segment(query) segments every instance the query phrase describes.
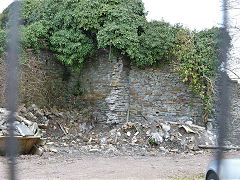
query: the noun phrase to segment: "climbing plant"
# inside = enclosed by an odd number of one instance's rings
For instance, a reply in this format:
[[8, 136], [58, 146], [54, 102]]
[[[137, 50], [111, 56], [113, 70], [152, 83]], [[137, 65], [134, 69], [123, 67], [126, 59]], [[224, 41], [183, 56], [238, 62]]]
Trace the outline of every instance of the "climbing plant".
[[216, 68], [218, 57], [217, 51], [218, 47], [218, 41], [219, 29], [215, 28], [203, 31], [197, 32], [191, 32], [187, 29], [182, 28], [177, 31], [176, 37], [176, 43], [174, 47], [172, 53], [176, 56], [174, 63], [176, 66], [176, 70], [180, 75], [184, 82], [188, 83], [190, 88], [197, 94], [200, 96], [203, 102], [204, 118], [204, 122], [206, 122], [208, 118], [211, 113], [213, 104], [214, 82], [215, 77], [216, 73]]

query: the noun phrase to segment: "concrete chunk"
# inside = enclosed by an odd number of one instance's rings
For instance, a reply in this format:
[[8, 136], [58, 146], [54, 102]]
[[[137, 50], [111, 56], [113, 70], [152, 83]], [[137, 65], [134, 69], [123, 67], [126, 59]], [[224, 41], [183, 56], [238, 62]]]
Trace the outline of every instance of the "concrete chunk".
[[22, 124], [16, 124], [15, 126], [16, 128], [22, 136], [33, 136], [34, 134], [26, 125]]

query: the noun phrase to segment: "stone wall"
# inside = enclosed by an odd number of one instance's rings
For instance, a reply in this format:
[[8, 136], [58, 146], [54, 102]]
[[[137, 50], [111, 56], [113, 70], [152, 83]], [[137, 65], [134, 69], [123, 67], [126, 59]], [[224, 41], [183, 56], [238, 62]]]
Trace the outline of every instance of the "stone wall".
[[130, 99], [131, 119], [140, 120], [145, 119], [153, 121], [153, 120], [162, 121], [179, 121], [177, 120], [186, 121], [191, 120], [197, 123], [201, 121], [201, 100], [193, 95], [193, 93], [188, 89], [187, 85], [182, 82], [177, 73], [173, 72], [173, 68], [168, 65], [163, 65], [158, 68], [153, 68], [139, 69], [135, 67], [130, 71]]
[[95, 107], [94, 113], [99, 122], [112, 123], [122, 123], [128, 121], [139, 121], [143, 120], [152, 121], [175, 121], [179, 120], [186, 121], [191, 120], [197, 123], [201, 122], [201, 102], [199, 98], [195, 97], [185, 84], [181, 82], [178, 74], [174, 73], [169, 65], [164, 65], [158, 68], [149, 68], [141, 69], [131, 66], [128, 59], [121, 57], [114, 57], [110, 59], [107, 51], [100, 51], [97, 55], [86, 62], [81, 72], [81, 80], [83, 87], [85, 90], [83, 97], [84, 106], [88, 106]]
[[83, 102], [83, 106], [89, 106], [93, 108], [93, 113], [99, 122], [110, 123], [110, 124], [115, 123], [123, 122], [126, 118], [128, 108], [129, 104], [129, 72], [130, 68], [129, 61], [121, 57], [114, 57], [109, 60], [109, 55], [107, 51], [102, 50], [97, 53], [96, 56], [87, 60], [84, 65], [81, 71], [80, 81], [82, 85], [84, 90], [84, 94], [82, 97]]

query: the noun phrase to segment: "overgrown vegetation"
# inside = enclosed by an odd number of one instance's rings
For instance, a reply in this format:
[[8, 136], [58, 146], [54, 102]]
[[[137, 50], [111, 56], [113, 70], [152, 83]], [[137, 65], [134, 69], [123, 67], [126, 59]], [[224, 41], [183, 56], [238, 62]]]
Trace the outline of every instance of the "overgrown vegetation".
[[[42, 49], [47, 49], [52, 51], [56, 58], [64, 64], [71, 67], [76, 70], [79, 70], [85, 59], [93, 54], [99, 48], [106, 48], [113, 52], [117, 52], [129, 57], [132, 63], [138, 66], [154, 66], [164, 61], [175, 65], [175, 69], [194, 92], [200, 96], [203, 101], [203, 108], [205, 113], [204, 117], [205, 121], [211, 113], [212, 105], [212, 97], [214, 86], [213, 80], [216, 73], [215, 66], [217, 59], [217, 40], [219, 29], [215, 28], [199, 32], [193, 32], [178, 25], [172, 26], [168, 23], [159, 21], [147, 22], [143, 4], [141, 0], [96, 0], [92, 1], [86, 0], [23, 0], [22, 5], [23, 9], [22, 14], [22, 25], [21, 30], [22, 36], [21, 43], [24, 48], [33, 48], [37, 54]], [[2, 21], [1, 27], [5, 27], [6, 21]], [[3, 45], [0, 37], [0, 53]], [[6, 19], [6, 15], [0, 16]]]
[[202, 98], [203, 104], [204, 116], [203, 116], [205, 123], [211, 113], [213, 104], [214, 84], [214, 78], [216, 74], [217, 61], [218, 57], [217, 53], [218, 43], [219, 29], [215, 28], [199, 32], [191, 32], [187, 29], [182, 28], [177, 32], [176, 37], [177, 41], [173, 50], [173, 54], [176, 59], [174, 62], [176, 66], [176, 69], [182, 78], [184, 82], [188, 83], [190, 88], [197, 94]]
[[5, 33], [5, 31], [0, 29], [0, 57], [1, 57], [4, 51], [5, 47], [6, 31]]

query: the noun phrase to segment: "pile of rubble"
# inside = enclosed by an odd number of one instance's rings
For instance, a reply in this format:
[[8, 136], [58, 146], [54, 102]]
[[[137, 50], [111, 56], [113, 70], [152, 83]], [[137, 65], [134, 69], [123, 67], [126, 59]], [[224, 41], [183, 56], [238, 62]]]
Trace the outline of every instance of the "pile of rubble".
[[[181, 122], [166, 122], [162, 123], [154, 122], [128, 122], [122, 125], [118, 125], [113, 128], [108, 130], [102, 126], [100, 132], [99, 131], [100, 127], [95, 127], [91, 129], [88, 133], [80, 133], [72, 140], [68, 138], [64, 138], [62, 145], [70, 144], [74, 147], [77, 147], [83, 151], [94, 152], [105, 152], [107, 153], [112, 152], [117, 154], [126, 153], [142, 154], [146, 154], [154, 152], [173, 153], [179, 153], [186, 152], [199, 153], [203, 151], [199, 147], [199, 145], [215, 145], [215, 137], [212, 133], [208, 131], [203, 127], [195, 125], [190, 121], [185, 123]], [[86, 132], [86, 124], [81, 125], [80, 126], [80, 130], [83, 125]]]
[[[49, 111], [37, 108], [34, 104], [29, 107], [21, 106], [16, 114], [17, 121], [14, 124], [16, 128], [16, 135], [25, 137], [28, 136], [41, 137], [41, 139], [36, 143], [32, 152], [36, 154], [41, 154], [45, 151], [56, 152], [73, 152], [77, 151], [94, 153], [93, 152], [110, 154], [108, 153], [119, 154], [145, 154], [158, 152], [165, 153], [202, 153], [200, 146], [210, 146], [216, 144], [216, 137], [209, 131], [208, 131], [203, 127], [193, 124], [192, 121], [182, 122], [160, 122], [156, 121], [152, 122], [147, 121], [135, 122], [127, 122], [123, 124], [111, 125], [98, 123], [94, 121], [94, 117], [90, 116], [87, 110], [81, 112], [73, 111], [71, 112], [67, 111], [63, 112], [59, 111], [55, 108]], [[0, 136], [6, 136], [7, 132], [6, 117], [8, 113], [5, 109], [0, 109]]]

